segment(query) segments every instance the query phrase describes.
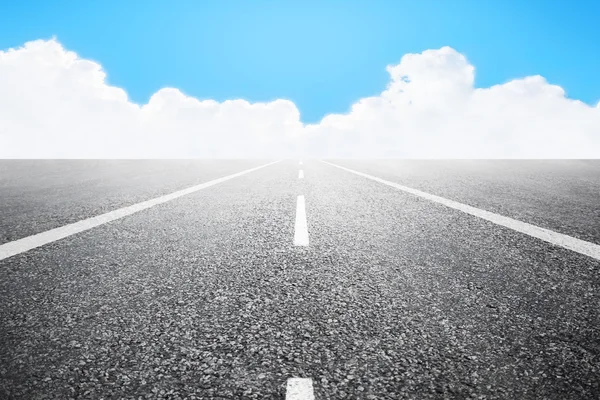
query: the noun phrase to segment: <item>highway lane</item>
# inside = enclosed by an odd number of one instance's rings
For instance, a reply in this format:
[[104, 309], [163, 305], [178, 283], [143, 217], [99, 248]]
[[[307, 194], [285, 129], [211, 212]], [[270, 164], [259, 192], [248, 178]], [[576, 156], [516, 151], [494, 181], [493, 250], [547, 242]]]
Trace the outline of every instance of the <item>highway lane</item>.
[[[350, 395], [359, 397], [358, 387], [376, 387], [376, 398], [382, 397], [383, 387], [390, 393], [406, 393], [404, 397], [565, 398], [589, 398], [598, 393], [599, 315], [599, 262], [453, 210], [341, 171], [321, 172], [313, 187], [306, 190], [307, 199], [313, 198], [311, 214], [311, 250], [331, 260], [329, 271], [340, 299], [323, 299], [343, 321], [339, 326], [351, 355], [347, 357], [354, 384], [346, 387]], [[356, 354], [371, 355], [369, 363]], [[334, 374], [329, 380], [341, 379], [343, 374]], [[306, 167], [307, 176], [317, 174]], [[375, 379], [380, 385], [369, 384]]]
[[597, 203], [600, 198], [600, 160], [595, 160], [331, 160], [337, 164], [417, 189], [546, 228], [600, 245], [600, 208]]
[[257, 368], [248, 356], [253, 354], [246, 344], [253, 339], [244, 334], [252, 330], [251, 301], [265, 301], [264, 296], [244, 296], [243, 289], [253, 291], [257, 281], [268, 279], [279, 270], [270, 266], [285, 249], [292, 249], [294, 195], [285, 191], [293, 189], [296, 168], [289, 168], [289, 175], [267, 171], [245, 176], [66, 239], [2, 261], [2, 287], [0, 291], [8, 320], [3, 330], [3, 365], [7, 365], [4, 383], [20, 398], [64, 398], [68, 396], [91, 398], [144, 394], [174, 389], [189, 395], [196, 392], [201, 398], [223, 396], [231, 398], [242, 395], [224, 386], [247, 390], [262, 383], [251, 371]]
[[2, 218], [0, 220], [0, 244], [5, 243], [58, 227], [184, 188], [266, 163], [266, 160], [51, 160], [0, 160], [0, 194]]
[[[1, 345], [0, 396], [16, 398], [196, 398], [285, 398], [287, 379], [294, 376], [312, 378], [316, 399], [359, 398], [593, 398], [599, 391], [599, 266], [600, 262], [315, 161], [282, 162], [0, 262]], [[310, 246], [293, 246], [297, 196], [305, 197]]]

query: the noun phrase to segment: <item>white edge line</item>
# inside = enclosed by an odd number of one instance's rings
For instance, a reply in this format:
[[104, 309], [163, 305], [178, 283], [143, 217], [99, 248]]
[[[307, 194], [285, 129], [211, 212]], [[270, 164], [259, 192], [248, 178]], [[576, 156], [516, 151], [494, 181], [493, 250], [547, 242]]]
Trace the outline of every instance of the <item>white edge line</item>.
[[392, 182], [370, 175], [344, 167], [322, 160], [323, 163], [330, 165], [403, 191], [469, 214], [513, 230], [542, 240], [557, 246], [600, 260], [600, 245], [579, 239], [507, 217], [477, 208], [451, 200]]
[[289, 378], [287, 382], [286, 393], [285, 400], [314, 400], [314, 394], [312, 380], [308, 378]]
[[0, 260], [4, 259], [59, 240], [67, 237], [122, 218], [138, 212], [209, 187], [246, 174], [282, 161], [279, 160], [210, 181], [142, 202], [111, 211], [103, 214], [60, 227], [0, 245]]
[[307, 224], [305, 206], [305, 199], [303, 195], [299, 195], [297, 199], [297, 203], [295, 225], [294, 246], [309, 246], [309, 241]]
[[300, 169], [299, 174], [298, 178], [300, 179], [303, 179], [304, 177], [304, 175], [303, 170], [301, 170]]

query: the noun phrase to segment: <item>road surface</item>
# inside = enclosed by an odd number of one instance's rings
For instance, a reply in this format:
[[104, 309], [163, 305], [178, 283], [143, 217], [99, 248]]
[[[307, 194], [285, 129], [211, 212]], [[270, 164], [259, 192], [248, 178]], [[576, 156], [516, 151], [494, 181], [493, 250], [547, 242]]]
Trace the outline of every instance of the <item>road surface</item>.
[[311, 160], [169, 161], [16, 161], [0, 160], [0, 398], [15, 399], [425, 399], [594, 399], [600, 395], [600, 161], [389, 161]]

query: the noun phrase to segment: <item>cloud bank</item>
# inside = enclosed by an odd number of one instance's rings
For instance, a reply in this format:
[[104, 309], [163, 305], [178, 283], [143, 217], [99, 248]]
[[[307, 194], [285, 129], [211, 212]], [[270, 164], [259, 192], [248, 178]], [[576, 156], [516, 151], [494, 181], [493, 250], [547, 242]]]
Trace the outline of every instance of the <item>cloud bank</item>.
[[388, 66], [389, 84], [380, 95], [361, 99], [352, 105], [348, 113], [327, 115], [317, 124], [303, 125], [296, 104], [285, 99], [264, 103], [250, 103], [244, 100], [214, 101], [193, 98], [174, 88], [160, 89], [143, 106], [130, 102], [124, 89], [107, 85], [106, 74], [98, 63], [80, 58], [53, 39], [28, 42], [23, 47], [0, 52], [0, 158], [208, 158], [301, 157], [332, 158], [343, 157], [366, 158], [600, 158], [600, 103], [595, 107], [567, 97], [561, 87], [549, 84], [542, 76], [532, 76], [485, 88], [474, 88], [474, 68], [463, 55], [449, 47], [403, 56], [399, 64]]

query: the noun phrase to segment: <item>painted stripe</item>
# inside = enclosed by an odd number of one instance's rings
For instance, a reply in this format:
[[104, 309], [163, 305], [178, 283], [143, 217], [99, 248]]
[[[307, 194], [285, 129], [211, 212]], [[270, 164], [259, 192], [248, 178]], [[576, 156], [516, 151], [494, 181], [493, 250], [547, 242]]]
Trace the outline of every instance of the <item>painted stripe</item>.
[[563, 234], [520, 221], [474, 207], [428, 193], [392, 182], [370, 175], [344, 167], [324, 161], [324, 163], [372, 180], [395, 188], [403, 191], [472, 215], [513, 230], [542, 240], [557, 246], [600, 260], [600, 245], [585, 241]]
[[299, 174], [298, 178], [300, 179], [303, 179], [304, 177], [304, 175], [303, 170], [301, 170], [300, 169]]
[[287, 382], [286, 395], [286, 400], [314, 400], [314, 394], [312, 380], [307, 378], [289, 378]]
[[301, 159], [299, 162], [299, 165], [302, 165], [303, 163], [303, 162]]
[[22, 253], [27, 251], [59, 240], [67, 237], [119, 219], [152, 207], [218, 184], [226, 181], [252, 172], [279, 162], [279, 161], [266, 164], [194, 186], [149, 200], [115, 210], [70, 224], [0, 245], [0, 260]]
[[294, 246], [308, 246], [309, 244], [305, 206], [305, 199], [303, 195], [299, 195], [297, 199], [297, 204], [295, 225]]

